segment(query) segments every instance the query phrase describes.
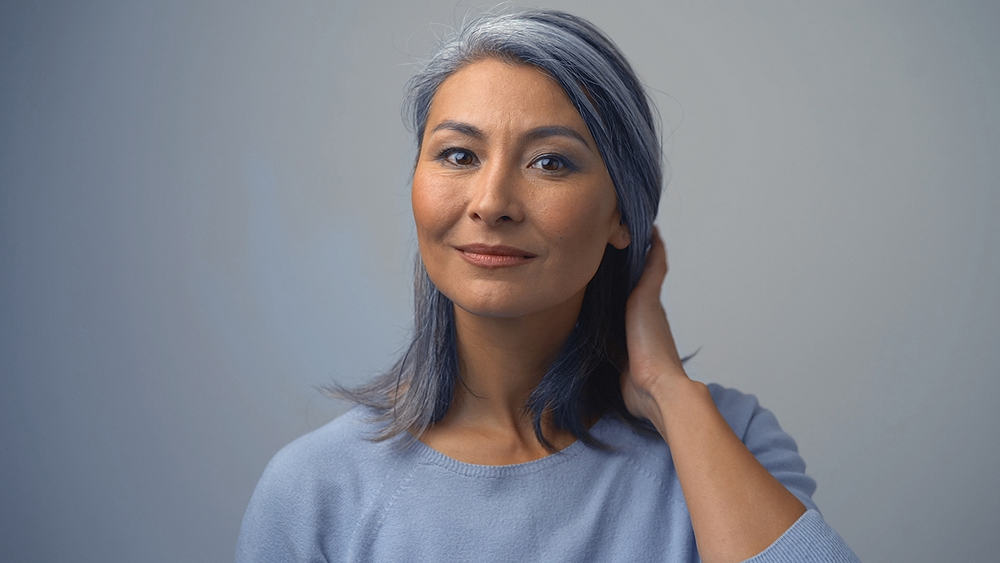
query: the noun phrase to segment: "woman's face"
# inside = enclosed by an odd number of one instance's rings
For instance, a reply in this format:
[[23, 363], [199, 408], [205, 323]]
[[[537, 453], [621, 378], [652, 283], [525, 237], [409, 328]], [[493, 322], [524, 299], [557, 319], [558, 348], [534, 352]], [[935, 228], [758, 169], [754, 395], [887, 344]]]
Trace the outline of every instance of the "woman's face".
[[412, 183], [412, 202], [421, 256], [432, 282], [458, 306], [471, 314], [499, 317], [578, 312], [586, 286], [598, 269], [607, 244], [623, 249], [629, 242], [628, 230], [620, 221], [613, 184], [588, 128], [560, 86], [539, 68], [487, 58], [465, 66], [443, 82], [433, 98]]

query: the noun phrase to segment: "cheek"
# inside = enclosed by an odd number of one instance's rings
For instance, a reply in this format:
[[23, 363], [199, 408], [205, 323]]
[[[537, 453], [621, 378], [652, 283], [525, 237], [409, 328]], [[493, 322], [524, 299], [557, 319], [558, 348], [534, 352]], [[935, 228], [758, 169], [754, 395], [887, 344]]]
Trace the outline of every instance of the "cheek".
[[419, 238], [439, 236], [453, 224], [456, 217], [456, 211], [455, 198], [448, 196], [449, 190], [439, 182], [429, 181], [427, 177], [418, 173], [414, 174], [412, 183], [411, 200], [414, 219]]
[[602, 198], [577, 196], [566, 201], [554, 202], [541, 210], [545, 217], [544, 223], [550, 239], [559, 241], [564, 247], [587, 253], [588, 249], [598, 256], [603, 256], [614, 215], [615, 206]]

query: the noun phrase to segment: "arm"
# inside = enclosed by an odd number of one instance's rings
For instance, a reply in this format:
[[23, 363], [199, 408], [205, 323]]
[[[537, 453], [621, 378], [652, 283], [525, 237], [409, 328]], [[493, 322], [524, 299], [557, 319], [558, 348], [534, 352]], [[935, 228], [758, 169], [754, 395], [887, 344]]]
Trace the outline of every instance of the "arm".
[[631, 413], [651, 421], [669, 446], [689, 511], [700, 555], [703, 561], [740, 561], [761, 553], [799, 522], [813, 519], [802, 518], [807, 508], [754, 457], [719, 412], [706, 386], [689, 378], [684, 371], [659, 296], [667, 265], [663, 244], [655, 232], [645, 271], [629, 299], [626, 312], [629, 359], [629, 370], [622, 377], [623, 397]]
[[706, 387], [702, 383], [677, 379], [657, 386], [655, 392], [656, 410], [651, 419], [669, 446], [690, 514], [700, 555], [704, 561], [741, 561], [763, 551], [797, 521], [806, 510], [805, 506], [760, 464], [734, 433], [717, 409]]

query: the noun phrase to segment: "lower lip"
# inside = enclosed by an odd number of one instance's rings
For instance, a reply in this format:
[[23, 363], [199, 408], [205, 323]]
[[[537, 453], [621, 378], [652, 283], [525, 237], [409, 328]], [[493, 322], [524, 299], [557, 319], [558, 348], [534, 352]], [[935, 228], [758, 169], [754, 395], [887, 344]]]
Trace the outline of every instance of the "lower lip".
[[521, 256], [513, 255], [504, 255], [482, 254], [463, 251], [458, 251], [466, 261], [476, 266], [488, 268], [496, 268], [516, 266], [526, 264], [534, 258], [532, 257]]

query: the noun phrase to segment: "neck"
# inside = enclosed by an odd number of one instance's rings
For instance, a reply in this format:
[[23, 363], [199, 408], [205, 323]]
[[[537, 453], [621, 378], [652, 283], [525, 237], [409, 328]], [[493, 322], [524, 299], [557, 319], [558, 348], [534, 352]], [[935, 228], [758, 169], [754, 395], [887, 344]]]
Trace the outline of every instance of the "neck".
[[[516, 318], [500, 318], [475, 315], [455, 306], [455, 322], [460, 380], [456, 386], [453, 402], [446, 416], [447, 423], [488, 432], [514, 433], [535, 442], [531, 416], [524, 409], [530, 395], [555, 359], [576, 323], [583, 297], [582, 293], [556, 309]], [[552, 427], [543, 416], [543, 429], [548, 437]]]

